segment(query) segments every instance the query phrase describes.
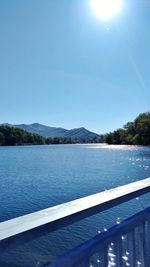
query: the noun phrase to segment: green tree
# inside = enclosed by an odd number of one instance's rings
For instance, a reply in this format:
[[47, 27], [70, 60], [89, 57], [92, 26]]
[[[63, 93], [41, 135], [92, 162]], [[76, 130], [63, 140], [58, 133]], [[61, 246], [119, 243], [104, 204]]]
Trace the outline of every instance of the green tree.
[[135, 128], [136, 132], [139, 136], [140, 144], [146, 145], [150, 145], [150, 114], [148, 111], [147, 113], [143, 113], [138, 116], [135, 120]]
[[0, 133], [0, 146], [5, 145], [5, 137], [3, 133], [1, 131]]
[[146, 145], [150, 145], [150, 112], [146, 112], [139, 115], [133, 122], [129, 122], [126, 124], [125, 124], [123, 129], [119, 129], [111, 133], [106, 134], [104, 138], [106, 143], [113, 144], [123, 144]]

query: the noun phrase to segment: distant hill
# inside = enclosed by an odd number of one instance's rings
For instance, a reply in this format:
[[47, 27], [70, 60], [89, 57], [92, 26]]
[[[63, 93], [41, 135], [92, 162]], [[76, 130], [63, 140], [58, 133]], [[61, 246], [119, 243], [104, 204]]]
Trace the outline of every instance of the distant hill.
[[14, 127], [15, 127], [26, 130], [27, 131], [31, 133], [33, 133], [46, 137], [60, 137], [64, 136], [67, 131], [66, 129], [53, 127], [46, 126], [38, 123], [34, 123], [32, 124], [24, 124], [14, 125]]
[[90, 142], [94, 141], [96, 142], [99, 138], [100, 140], [100, 135], [99, 135], [88, 130], [83, 127], [79, 128], [77, 128], [70, 130], [66, 131], [64, 135], [66, 137], [70, 137], [74, 140], [78, 140], [80, 142]]
[[48, 137], [69, 137], [73, 140], [81, 142], [96, 142], [101, 141], [101, 136], [84, 128], [85, 127], [77, 128], [69, 130], [63, 128], [51, 127], [37, 123], [32, 123], [34, 124], [23, 124], [15, 125], [13, 126], [25, 130], [31, 133], [37, 134], [41, 136]]

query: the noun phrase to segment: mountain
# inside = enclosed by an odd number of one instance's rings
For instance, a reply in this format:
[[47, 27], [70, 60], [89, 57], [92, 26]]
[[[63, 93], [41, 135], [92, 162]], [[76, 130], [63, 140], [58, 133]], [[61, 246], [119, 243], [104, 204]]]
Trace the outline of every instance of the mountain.
[[52, 127], [46, 126], [38, 123], [34, 123], [32, 124], [24, 124], [14, 125], [15, 127], [26, 130], [26, 131], [40, 135], [46, 137], [54, 137], [58, 136], [56, 137], [64, 136], [67, 130], [62, 128]]
[[74, 140], [81, 142], [94, 142], [100, 141], [101, 137], [101, 136], [84, 128], [85, 127], [77, 128], [69, 130], [63, 128], [51, 127], [37, 123], [32, 123], [34, 124], [23, 124], [15, 125], [13, 126], [25, 130], [31, 133], [33, 133], [46, 137], [69, 137], [73, 139]]
[[81, 142], [92, 142], [90, 141], [94, 140], [96, 141], [99, 137], [100, 139], [100, 135], [99, 135], [88, 130], [83, 127], [79, 128], [77, 128], [70, 130], [69, 130], [66, 132], [65, 132], [64, 136], [66, 137], [70, 137], [75, 140], [79, 140]]

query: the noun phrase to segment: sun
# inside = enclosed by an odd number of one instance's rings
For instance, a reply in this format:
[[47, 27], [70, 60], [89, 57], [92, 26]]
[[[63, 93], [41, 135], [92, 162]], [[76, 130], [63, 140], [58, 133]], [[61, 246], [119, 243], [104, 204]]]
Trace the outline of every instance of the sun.
[[118, 14], [121, 10], [123, 4], [123, 0], [91, 0], [91, 5], [94, 12], [97, 17], [101, 19], [106, 20], [111, 18]]

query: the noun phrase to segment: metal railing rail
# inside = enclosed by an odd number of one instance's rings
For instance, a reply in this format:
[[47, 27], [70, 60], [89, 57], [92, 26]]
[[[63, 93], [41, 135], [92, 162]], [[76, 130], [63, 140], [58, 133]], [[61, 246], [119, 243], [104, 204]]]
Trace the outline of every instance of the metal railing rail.
[[138, 181], [99, 193], [85, 197], [62, 204], [46, 209], [26, 215], [22, 216], [0, 223], [0, 252], [5, 251], [16, 246], [37, 238], [43, 235], [66, 226], [90, 216], [113, 207], [120, 204], [130, 200], [144, 194], [150, 192], [150, 177], [142, 180]]
[[85, 267], [89, 266], [96, 267], [116, 266], [117, 267], [127, 266], [134, 267], [149, 267], [150, 265], [150, 208], [148, 208], [119, 223], [112, 227], [107, 231], [101, 233], [80, 245], [67, 252], [56, 260], [51, 264], [46, 267], [76, 267], [80, 266]]

